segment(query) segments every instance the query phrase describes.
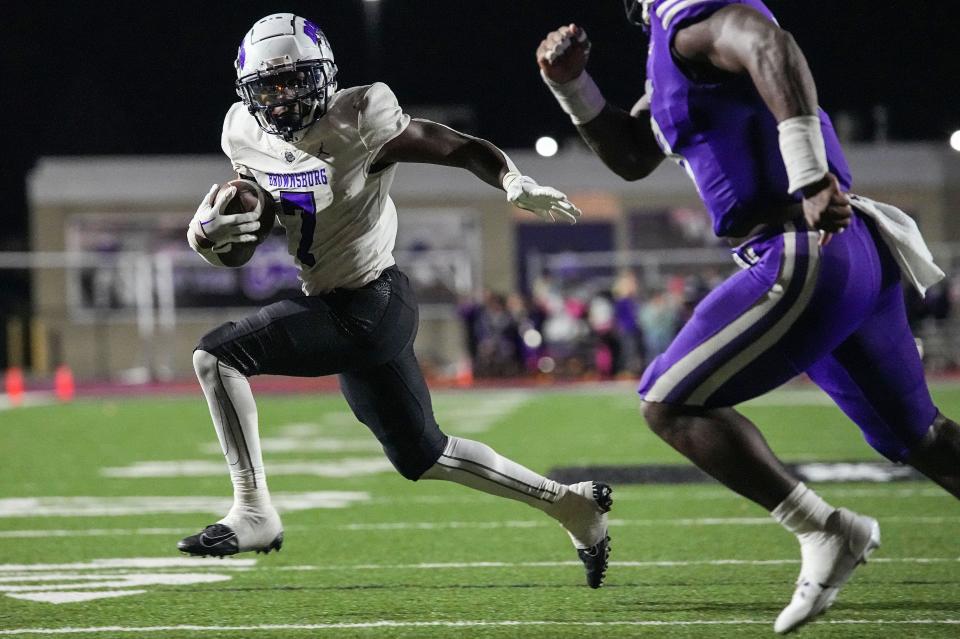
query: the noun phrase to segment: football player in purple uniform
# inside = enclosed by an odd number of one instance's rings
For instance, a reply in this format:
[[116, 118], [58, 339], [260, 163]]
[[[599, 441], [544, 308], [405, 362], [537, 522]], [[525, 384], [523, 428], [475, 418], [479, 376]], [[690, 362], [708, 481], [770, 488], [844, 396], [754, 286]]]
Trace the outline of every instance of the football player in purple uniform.
[[548, 34], [536, 52], [541, 75], [586, 142], [611, 170], [629, 181], [646, 177], [668, 156], [691, 176], [720, 236], [730, 239], [741, 270], [716, 289], [701, 303], [665, 353], [652, 362], [639, 382], [643, 415], [654, 432], [723, 484], [769, 510], [775, 519], [800, 539], [802, 565], [794, 596], [775, 621], [776, 632], [788, 632], [827, 610], [855, 569], [880, 543], [877, 520], [830, 505], [787, 471], [754, 424], [732, 407], [806, 372], [862, 430], [867, 442], [888, 459], [911, 465], [960, 498], [960, 427], [940, 413], [930, 398], [918, 352], [905, 317], [901, 277], [922, 292], [942, 277], [912, 220], [900, 210], [850, 193], [852, 177], [829, 117], [818, 106], [815, 84], [801, 50], [760, 0], [624, 0], [629, 20], [644, 26], [650, 38], [644, 95], [629, 112], [608, 104], [585, 69], [591, 45], [583, 29], [573, 23]]

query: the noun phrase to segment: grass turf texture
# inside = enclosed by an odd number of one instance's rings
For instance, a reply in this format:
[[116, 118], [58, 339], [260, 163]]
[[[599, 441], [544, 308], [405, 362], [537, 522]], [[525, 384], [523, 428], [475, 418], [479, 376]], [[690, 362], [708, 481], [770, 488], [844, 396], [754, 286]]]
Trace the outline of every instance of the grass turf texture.
[[[339, 478], [270, 474], [271, 464], [379, 457], [366, 430], [343, 416], [349, 411], [339, 396], [262, 397], [259, 401], [263, 437], [289, 434], [291, 424], [316, 424], [309, 436], [345, 440], [362, 450], [265, 452], [271, 492], [354, 491], [368, 493], [370, 499], [338, 509], [302, 510], [285, 514], [286, 542], [281, 554], [239, 556], [257, 561], [241, 571], [226, 560], [211, 567], [157, 569], [150, 572], [220, 574], [231, 579], [214, 583], [148, 586], [140, 594], [61, 605], [4, 597], [3, 588], [23, 586], [22, 573], [0, 573], [0, 637], [15, 629], [179, 627], [145, 634], [106, 630], [75, 636], [238, 637], [683, 637], [772, 636], [772, 622], [791, 594], [800, 556], [794, 539], [771, 522], [764, 511], [716, 485], [616, 486], [612, 527], [614, 564], [601, 591], [589, 590], [564, 531], [534, 509], [441, 481], [409, 482], [390, 472]], [[0, 498], [230, 495], [227, 476], [107, 479], [100, 469], [149, 461], [192, 460], [222, 461], [200, 392], [195, 398], [89, 401], [0, 412]], [[886, 484], [821, 484], [817, 489], [829, 500], [879, 518], [884, 545], [857, 575], [828, 614], [799, 633], [811, 637], [957, 637], [960, 625], [945, 622], [960, 618], [960, 561], [957, 544], [960, 513], [957, 502], [927, 482]], [[686, 463], [642, 426], [629, 386], [604, 391], [439, 393], [434, 397], [437, 419], [447, 432], [478, 439], [538, 471], [570, 465]], [[176, 540], [217, 519], [211, 512], [107, 516], [0, 517], [0, 564], [67, 563], [109, 558], [177, 557]], [[787, 460], [878, 460], [854, 426], [813, 391], [803, 389], [778, 393], [743, 409], [761, 425], [775, 451]], [[475, 423], [465, 417], [507, 396], [516, 399], [501, 416]], [[960, 416], [960, 389], [940, 388], [934, 396], [945, 413]], [[97, 529], [97, 536], [18, 537], [16, 531], [81, 531]], [[327, 624], [369, 624], [391, 621], [393, 625], [335, 628]], [[168, 532], [132, 533], [154, 527]], [[295, 628], [251, 628], [292, 624]], [[489, 625], [510, 621], [530, 625]]]

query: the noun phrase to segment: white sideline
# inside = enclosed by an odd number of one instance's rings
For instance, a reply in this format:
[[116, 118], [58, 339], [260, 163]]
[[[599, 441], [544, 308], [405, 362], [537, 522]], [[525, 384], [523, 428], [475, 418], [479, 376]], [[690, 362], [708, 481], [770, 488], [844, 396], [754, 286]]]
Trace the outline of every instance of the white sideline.
[[45, 571], [106, 570], [129, 569], [157, 569], [198, 568], [207, 567], [221, 569], [228, 567], [241, 567], [248, 568], [256, 565], [256, 559], [252, 558], [240, 559], [229, 557], [224, 558], [204, 557], [140, 557], [136, 558], [121, 558], [97, 559], [86, 562], [61, 563], [5, 564], [0, 564], [0, 573], [11, 572]]
[[[282, 571], [326, 571], [349, 570], [421, 570], [483, 568], [544, 568], [578, 566], [583, 565], [578, 561], [503, 562], [493, 561], [489, 562], [456, 562], [400, 564], [310, 565], [280, 566], [272, 569]], [[611, 561], [609, 566], [617, 568], [645, 568], [742, 565], [747, 566], [790, 565], [800, 564], [800, 559], [714, 559], [710, 560], [662, 560], [640, 561]], [[960, 563], [960, 557], [955, 558], [872, 558], [870, 564], [892, 563], [928, 564], [943, 563]], [[265, 565], [259, 569], [268, 569]]]
[[[116, 497], [96, 496], [46, 496], [33, 497], [0, 498], [0, 518], [63, 516], [82, 517], [160, 514], [201, 513], [218, 514], [230, 509], [233, 498], [221, 496], [120, 496]], [[274, 493], [272, 497], [273, 504], [281, 513], [305, 510], [344, 508], [367, 500], [371, 495], [361, 491], [313, 491], [309, 492]]]
[[[336, 527], [345, 530], [374, 531], [410, 530], [521, 528], [550, 527], [556, 526], [555, 522], [543, 519], [536, 520], [472, 521], [358, 523], [341, 525]], [[777, 525], [771, 517], [714, 517], [710, 518], [621, 519], [609, 519], [609, 525], [614, 527], [625, 526], [679, 526], [684, 527], [707, 526], [728, 526], [732, 525], [753, 526]], [[880, 523], [942, 524], [960, 521], [960, 516], [891, 516], [880, 518]]]
[[[122, 574], [126, 571], [149, 569], [155, 571], [175, 570], [186, 568], [194, 570], [208, 568], [213, 570], [234, 572], [255, 570], [300, 571], [413, 570], [515, 568], [544, 568], [580, 566], [579, 560], [518, 562], [486, 561], [462, 562], [425, 562], [405, 564], [311, 564], [275, 566], [269, 563], [258, 564], [256, 559], [165, 558], [101, 559], [83, 563], [45, 564], [0, 564], [0, 582], [23, 580], [31, 574], [30, 581], [47, 580], [40, 574], [49, 571], [71, 571], [75, 580], [90, 579], [74, 571], [109, 571], [113, 574]], [[729, 559], [620, 561], [611, 561], [610, 566], [618, 568], [639, 568], [717, 566], [741, 565], [746, 566], [792, 565], [800, 563], [799, 559], [790, 558], [774, 559]], [[945, 564], [960, 563], [960, 557], [882, 557], [870, 559], [870, 564]]]
[[[452, 529], [483, 530], [490, 529], [555, 527], [555, 523], [548, 520], [504, 520], [500, 521], [396, 522], [342, 524], [331, 526], [322, 524], [288, 526], [286, 530], [320, 530], [332, 528], [340, 530], [363, 531], [429, 530]], [[111, 528], [93, 529], [40, 529], [0, 530], [0, 538], [91, 537], [137, 535], [177, 535], [190, 531], [185, 528], [141, 528], [133, 529]], [[616, 527], [632, 527], [673, 526], [686, 527], [709, 526], [763, 526], [776, 524], [772, 518], [763, 517], [717, 518], [630, 519], [609, 519], [609, 525]], [[960, 522], [960, 516], [890, 516], [880, 518], [881, 524], [898, 523], [921, 524], [946, 524]]]
[[[268, 624], [240, 626], [217, 626], [183, 625], [134, 627], [120, 626], [42, 628], [24, 628], [0, 630], [0, 636], [30, 635], [91, 634], [108, 633], [206, 632], [309, 631], [378, 628], [456, 628], [489, 627], [667, 627], [716, 626], [770, 625], [770, 619], [736, 619], [735, 620], [643, 621], [608, 621], [604, 622], [590, 621], [541, 621], [537, 620], [523, 621], [514, 620], [492, 621], [394, 621], [390, 620], [348, 623], [306, 624]], [[960, 625], [960, 619], [875, 620], [867, 619], [818, 620], [819, 625]]]
[[57, 529], [35, 530], [8, 530], [0, 531], [0, 538], [40, 538], [73, 537], [121, 536], [168, 535], [181, 535], [193, 532], [191, 528], [139, 528], [137, 529]]
[[19, 408], [24, 408], [51, 405], [57, 400], [52, 392], [44, 391], [31, 391], [24, 393], [19, 402], [12, 401], [7, 393], [0, 393], [0, 411], [5, 410], [13, 410]]

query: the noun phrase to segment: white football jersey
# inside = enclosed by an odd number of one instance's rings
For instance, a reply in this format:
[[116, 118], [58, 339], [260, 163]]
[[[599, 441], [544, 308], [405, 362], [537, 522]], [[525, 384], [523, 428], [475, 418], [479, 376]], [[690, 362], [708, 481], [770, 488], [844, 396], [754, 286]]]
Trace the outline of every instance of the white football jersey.
[[279, 206], [278, 220], [286, 232], [288, 251], [296, 260], [305, 295], [313, 295], [339, 288], [358, 288], [377, 278], [382, 271], [395, 263], [392, 253], [396, 237], [397, 217], [395, 206], [388, 194], [396, 171], [396, 164], [371, 175], [370, 166], [382, 146], [405, 130], [411, 118], [400, 109], [394, 93], [383, 82], [338, 91], [331, 97], [327, 113], [307, 128], [298, 141], [288, 143], [278, 136], [265, 133], [240, 101], [233, 105], [226, 115], [221, 146], [238, 173], [252, 177], [273, 195]]

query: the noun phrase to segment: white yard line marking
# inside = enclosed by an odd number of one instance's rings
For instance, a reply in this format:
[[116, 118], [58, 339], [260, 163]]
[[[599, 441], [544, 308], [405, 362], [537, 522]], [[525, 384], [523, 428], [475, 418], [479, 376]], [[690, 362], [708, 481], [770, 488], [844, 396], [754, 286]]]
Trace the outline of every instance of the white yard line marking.
[[[261, 447], [264, 452], [277, 453], [332, 452], [355, 452], [382, 451], [379, 444], [357, 421], [354, 415], [348, 411], [324, 414], [320, 422], [307, 422], [289, 423], [276, 427], [276, 433], [272, 432], [261, 440]], [[200, 450], [213, 454], [222, 454], [222, 450], [217, 440], [203, 446]]]
[[[338, 525], [337, 528], [347, 530], [375, 531], [413, 530], [518, 528], [555, 527], [554, 521], [540, 520], [463, 521], [451, 521], [360, 523]], [[609, 519], [609, 526], [636, 526], [641, 527], [664, 526], [696, 527], [703, 526], [764, 526], [778, 524], [770, 517], [716, 517], [712, 518], [630, 519]], [[880, 523], [940, 524], [960, 521], [960, 517], [952, 516], [937, 517], [927, 516], [880, 516]]]
[[16, 402], [12, 401], [8, 395], [4, 393], [0, 393], [0, 411], [28, 407], [45, 406], [55, 403], [56, 399], [52, 392], [44, 391], [33, 391], [24, 393], [20, 401]]
[[182, 557], [140, 557], [138, 558], [121, 558], [99, 559], [88, 562], [83, 562], [52, 564], [0, 564], [0, 572], [57, 571], [134, 569], [196, 568], [207, 567], [220, 569], [226, 567], [251, 567], [257, 564], [255, 559], [218, 558]]
[[[485, 530], [507, 528], [535, 528], [556, 526], [550, 520], [499, 520], [497, 521], [395, 522], [326, 525], [320, 521], [314, 525], [294, 525], [285, 527], [289, 531], [304, 531], [330, 529], [361, 531], [396, 531], [421, 530], [428, 531], [450, 529]], [[117, 528], [99, 529], [33, 529], [0, 531], [0, 539], [119, 536], [140, 535], [179, 535], [191, 530], [183, 528], [145, 528], [139, 529]], [[716, 518], [642, 519], [609, 519], [609, 525], [616, 527], [648, 527], [663, 526], [686, 527], [717, 526], [763, 526], [777, 524], [772, 518], [766, 517]], [[948, 524], [960, 521], [960, 517], [948, 516], [880, 516], [881, 524], [897, 523], [920, 524]]]
[[[378, 452], [382, 450], [381, 445], [372, 436], [368, 439], [342, 439], [331, 437], [288, 437], [266, 437], [261, 440], [261, 447], [264, 452], [275, 453], [335, 452]], [[221, 452], [218, 444], [214, 444], [204, 450], [208, 452]]]
[[[372, 571], [403, 570], [532, 569], [580, 566], [576, 561], [511, 562], [460, 562], [396, 564], [257, 566], [255, 559], [159, 558], [136, 558], [102, 559], [84, 563], [50, 564], [0, 564], [0, 592], [7, 597], [39, 603], [62, 604], [80, 603], [105, 598], [113, 598], [147, 593], [146, 586], [186, 586], [230, 581], [232, 573], [254, 570], [267, 571]], [[618, 561], [611, 564], [618, 568], [642, 568], [646, 569], [715, 566], [765, 566], [798, 565], [798, 559], [716, 559], [712, 560], [688, 560]], [[879, 558], [876, 563], [960, 564], [959, 558]], [[62, 634], [59, 629], [52, 629], [51, 634]]]
[[[641, 501], [664, 500], [668, 501], [685, 500], [711, 500], [724, 499], [732, 501], [743, 501], [738, 496], [723, 486], [680, 491], [664, 485], [633, 485], [616, 486], [616, 501]], [[941, 498], [952, 501], [955, 499], [943, 489], [933, 487], [903, 487], [899, 488], [889, 485], [883, 485], [847, 488], [840, 486], [824, 484], [817, 486], [818, 491], [837, 498], [846, 497], [880, 497], [884, 499]], [[369, 503], [378, 503], [380, 499], [374, 499]]]
[[464, 521], [432, 522], [398, 522], [345, 524], [337, 526], [338, 529], [346, 530], [373, 531], [415, 530], [462, 529], [530, 528], [556, 525], [551, 521], [517, 520], [507, 520], [503, 521], [478, 521], [474, 522]]
[[8, 597], [28, 601], [57, 604], [76, 603], [99, 599], [114, 598], [134, 595], [145, 594], [147, 590], [101, 590], [92, 592], [36, 592], [11, 594], [7, 594]]
[[[303, 571], [400, 570], [446, 570], [508, 568], [556, 568], [582, 565], [579, 561], [504, 562], [500, 561], [456, 562], [427, 562], [403, 564], [309, 564], [288, 566], [256, 565], [256, 559], [172, 558], [101, 559], [86, 563], [54, 564], [0, 564], [0, 582], [87, 581], [123, 575], [125, 570], [175, 570], [180, 568], [211, 569], [219, 571], [244, 572], [252, 570]], [[621, 568], [664, 568], [714, 566], [766, 566], [799, 564], [799, 558], [779, 559], [722, 559], [686, 560], [612, 561], [611, 566]], [[871, 558], [871, 564], [945, 564], [960, 563], [960, 557], [916, 557], [888, 558]], [[71, 571], [50, 574], [50, 571]], [[109, 574], [95, 572], [108, 570]]]
[[196, 531], [188, 528], [146, 528], [130, 529], [116, 528], [114, 529], [59, 529], [37, 530], [8, 530], [0, 531], [0, 538], [40, 538], [73, 537], [125, 536], [166, 535], [181, 535]]
[[[735, 619], [731, 620], [699, 620], [677, 621], [655, 620], [627, 621], [573, 621], [507, 620], [397, 621], [390, 620], [348, 623], [306, 624], [275, 624], [220, 626], [183, 625], [134, 627], [128, 626], [73, 627], [49, 628], [24, 628], [0, 630], [0, 636], [119, 633], [206, 632], [306, 631], [391, 628], [464, 628], [487, 627], [670, 627], [771, 625], [770, 619]], [[940, 619], [889, 620], [877, 619], [834, 619], [817, 621], [817, 625], [882, 625], [907, 626], [930, 625], [960, 625], [960, 619]]]
[[[53, 604], [68, 604], [147, 593], [146, 586], [185, 586], [223, 582], [232, 579], [231, 574], [221, 574], [226, 567], [230, 573], [255, 567], [256, 560], [204, 560], [180, 558], [142, 558], [102, 559], [84, 563], [54, 564], [0, 564], [0, 592], [7, 597], [28, 601]], [[214, 567], [218, 572], [206, 571]]]
[[[615, 486], [617, 501], [725, 500], [742, 502], [742, 499], [728, 489], [720, 485], [676, 490], [675, 486], [665, 485], [622, 484]], [[886, 499], [941, 498], [952, 502], [954, 498], [942, 489], [936, 487], [910, 486], [897, 487], [889, 484], [847, 488], [840, 485], [825, 484], [817, 486], [818, 491], [837, 498], [850, 497], [878, 497]], [[369, 505], [419, 503], [428, 504], [461, 504], [466, 505], [496, 501], [501, 498], [473, 492], [455, 496], [433, 495], [419, 495], [384, 497], [376, 497], [364, 503]]]
[[[206, 573], [129, 573], [116, 575], [106, 574], [100, 574], [98, 579], [67, 583], [14, 585], [0, 585], [0, 592], [7, 593], [35, 593], [51, 591], [74, 590], [80, 590], [96, 588], [105, 588], [110, 589], [156, 585], [179, 585], [220, 582], [230, 580], [231, 576]], [[72, 581], [68, 575], [61, 575], [63, 581]]]
[[[181, 513], [207, 513], [220, 515], [231, 507], [233, 498], [208, 496], [84, 497], [49, 497], [0, 499], [0, 517], [78, 516], [82, 517]], [[344, 508], [358, 502], [369, 499], [369, 493], [356, 491], [317, 491], [301, 493], [275, 493], [272, 497], [273, 505], [281, 512], [321, 509]]]
[[[273, 463], [269, 466], [270, 476], [288, 475], [336, 478], [357, 477], [394, 471], [390, 461], [382, 457], [344, 458], [328, 461], [286, 461]], [[227, 470], [223, 461], [199, 460], [174, 460], [137, 462], [121, 467], [107, 467], [100, 470], [102, 476], [114, 478], [160, 478], [183, 477], [221, 477]]]
[[509, 391], [492, 396], [435, 397], [434, 402], [434, 411], [446, 431], [455, 434], [473, 434], [485, 432], [530, 401], [533, 395], [524, 391]]
[[[458, 562], [436, 563], [399, 564], [317, 565], [282, 566], [272, 569], [284, 571], [388, 570], [486, 569], [497, 568], [552, 568], [582, 566], [579, 561], [510, 562], [495, 562]], [[719, 566], [741, 565], [746, 566], [796, 565], [801, 562], [797, 559], [775, 559], [761, 560], [719, 559], [713, 560], [611, 561], [610, 566], [620, 568], [639, 568]], [[922, 564], [945, 563], [960, 563], [960, 558], [881, 558], [871, 560], [871, 563], [911, 563]]]
[[[399, 564], [313, 565], [281, 566], [272, 569], [283, 571], [397, 570], [476, 569], [507, 568], [557, 568], [583, 565], [578, 561], [505, 562], [460, 562]], [[714, 559], [712, 560], [665, 560], [643, 561], [611, 561], [610, 566], [620, 568], [662, 568], [739, 565], [752, 566], [799, 565], [800, 559]], [[910, 564], [944, 564], [960, 563], [960, 558], [871, 558], [870, 563]], [[263, 569], [271, 569], [266, 566], [259, 566]]]

